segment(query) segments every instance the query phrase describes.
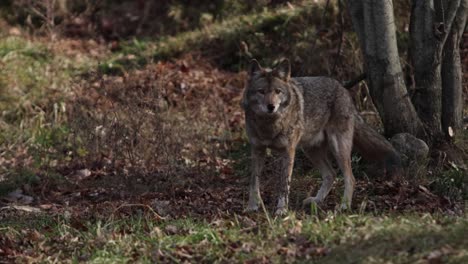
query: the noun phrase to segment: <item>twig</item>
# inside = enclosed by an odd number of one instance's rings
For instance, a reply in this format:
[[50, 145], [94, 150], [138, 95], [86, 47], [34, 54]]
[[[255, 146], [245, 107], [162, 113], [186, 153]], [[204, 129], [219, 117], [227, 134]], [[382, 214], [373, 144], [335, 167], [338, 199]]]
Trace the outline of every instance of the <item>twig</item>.
[[334, 75], [341, 53], [342, 46], [343, 40], [344, 31], [343, 27], [343, 18], [342, 5], [342, 1], [340, 0], [338, 0], [339, 12], [340, 36], [340, 40], [338, 45], [337, 54], [336, 54], [334, 63], [332, 69], [331, 74]]
[[268, 223], [271, 229], [272, 228], [273, 230], [273, 227], [268, 211], [267, 211], [262, 198], [260, 196], [260, 204], [265, 215]]
[[153, 1], [146, 1], [145, 4], [142, 18], [140, 20], [136, 30], [136, 33], [139, 34], [141, 33], [144, 22], [145, 24], [147, 20], [151, 10]]
[[39, 213], [42, 211], [38, 208], [28, 206], [16, 205], [11, 205], [9, 206], [2, 207], [1, 206], [0, 211], [9, 209], [13, 209], [28, 212], [35, 213]]
[[142, 207], [146, 208], [155, 215], [158, 220], [163, 220], [167, 218], [161, 216], [152, 208], [148, 205], [142, 204], [122, 204], [116, 208], [112, 214], [114, 214], [122, 208], [127, 207]]
[[[315, 36], [313, 40], [312, 47], [311, 46], [311, 51], [314, 51], [316, 46], [317, 40], [319, 37], [319, 35], [323, 27], [325, 16], [327, 12], [329, 6], [330, 0], [327, 0], [327, 1], [324, 8], [321, 19], [320, 24], [318, 29], [316, 29]], [[304, 68], [304, 66], [302, 66], [302, 71]]]
[[351, 88], [355, 85], [367, 78], [367, 74], [366, 73], [362, 73], [362, 74], [355, 78], [355, 79], [348, 81], [344, 83], [343, 82], [343, 87], [347, 88], [345, 89], [349, 89]]
[[326, 13], [329, 6], [330, 0], [327, 0], [324, 10], [324, 11], [321, 18], [321, 26], [320, 24], [321, 28], [323, 25]]
[[320, 27], [316, 30], [315, 35], [314, 41], [311, 49], [314, 50], [317, 42], [317, 38], [319, 37], [319, 33], [320, 33], [323, 27], [325, 16], [327, 12], [329, 5], [330, 0], [327, 0], [326, 4], [323, 11], [320, 23]]

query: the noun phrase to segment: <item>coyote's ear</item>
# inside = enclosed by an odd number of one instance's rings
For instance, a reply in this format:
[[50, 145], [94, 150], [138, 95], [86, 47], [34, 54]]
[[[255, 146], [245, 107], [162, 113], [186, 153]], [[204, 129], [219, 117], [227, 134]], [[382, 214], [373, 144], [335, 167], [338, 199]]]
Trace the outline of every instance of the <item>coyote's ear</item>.
[[256, 59], [252, 59], [250, 62], [249, 68], [248, 71], [249, 76], [251, 76], [258, 72], [262, 70], [262, 68], [259, 63]]
[[291, 72], [291, 68], [290, 63], [288, 59], [284, 59], [276, 66], [275, 71], [277, 73], [278, 77], [284, 80], [289, 80]]

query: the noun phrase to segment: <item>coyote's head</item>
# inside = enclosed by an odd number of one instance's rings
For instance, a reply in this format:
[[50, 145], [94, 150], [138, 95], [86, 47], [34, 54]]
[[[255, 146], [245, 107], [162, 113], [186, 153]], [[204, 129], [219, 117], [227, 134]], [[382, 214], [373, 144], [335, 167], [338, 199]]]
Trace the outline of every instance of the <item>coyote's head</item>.
[[275, 68], [271, 69], [267, 68], [262, 68], [258, 62], [255, 59], [251, 61], [248, 73], [248, 79], [247, 86], [244, 92], [244, 96], [242, 101], [242, 105], [245, 110], [249, 109], [261, 116], [278, 116], [288, 104], [290, 99], [290, 90], [289, 86], [290, 72], [290, 64], [288, 60], [284, 60], [278, 64]]

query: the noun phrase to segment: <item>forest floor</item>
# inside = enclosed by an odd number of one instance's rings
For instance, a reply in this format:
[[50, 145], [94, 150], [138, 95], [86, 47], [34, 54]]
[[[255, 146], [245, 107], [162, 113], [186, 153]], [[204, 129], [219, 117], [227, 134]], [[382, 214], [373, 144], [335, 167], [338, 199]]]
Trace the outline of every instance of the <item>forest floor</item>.
[[[465, 205], [466, 169], [455, 163], [441, 162], [415, 171], [405, 179], [388, 179], [371, 172], [358, 156], [352, 156], [357, 185], [352, 209], [343, 213], [336, 210], [343, 187], [342, 177], [338, 178], [325, 204], [316, 208], [302, 208], [301, 201], [308, 195], [316, 192], [321, 181], [318, 173], [309, 167], [300, 154], [296, 164], [291, 191], [291, 212], [285, 217], [273, 217], [274, 180], [268, 177], [269, 167], [262, 179], [262, 194], [267, 211], [250, 214], [243, 213], [247, 198], [247, 181], [250, 163], [240, 102], [246, 74], [224, 71], [198, 53], [187, 53], [165, 62], [146, 61], [144, 65], [131, 62], [146, 56], [134, 41], [128, 49], [124, 47], [115, 52], [112, 47], [89, 40], [63, 39], [52, 42], [42, 38], [29, 38], [11, 30], [0, 38], [0, 108], [2, 112], [0, 144], [0, 263], [88, 262], [92, 263], [217, 262], [269, 263], [276, 262], [361, 263], [468, 263], [468, 222]], [[115, 64], [116, 59], [127, 64]]]

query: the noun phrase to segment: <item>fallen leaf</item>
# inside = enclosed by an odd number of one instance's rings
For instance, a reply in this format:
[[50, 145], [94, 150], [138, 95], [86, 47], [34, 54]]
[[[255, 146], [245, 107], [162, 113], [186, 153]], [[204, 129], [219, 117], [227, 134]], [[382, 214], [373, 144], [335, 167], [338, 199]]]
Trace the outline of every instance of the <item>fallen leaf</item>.
[[13, 36], [20, 36], [21, 34], [21, 33], [20, 29], [16, 27], [12, 27], [9, 31], [9, 34]]
[[39, 205], [39, 209], [40, 208], [44, 210], [49, 210], [54, 206], [51, 204], [43, 204]]
[[173, 225], [169, 225], [165, 227], [165, 230], [167, 234], [172, 235], [177, 234], [178, 230], [179, 229], [175, 226]]
[[92, 174], [90, 170], [86, 169], [81, 169], [83, 170], [78, 170], [71, 174], [65, 177], [68, 178], [69, 180], [76, 181], [81, 181], [87, 178]]
[[448, 129], [448, 133], [450, 137], [454, 137], [454, 133], [453, 128], [449, 126]]
[[245, 227], [252, 228], [257, 226], [257, 223], [248, 217], [244, 216], [241, 220], [243, 226]]
[[152, 201], [151, 206], [156, 212], [158, 214], [162, 216], [164, 216], [168, 215], [170, 210], [169, 205], [170, 205], [170, 201], [160, 200], [156, 199]]
[[441, 259], [443, 255], [443, 252], [439, 250], [434, 250], [436, 251], [432, 251], [427, 257], [428, 263], [433, 264], [443, 263]]
[[430, 196], [434, 197], [437, 196], [432, 193], [425, 187], [421, 185], [418, 186], [418, 187], [421, 191]]
[[290, 234], [298, 234], [302, 232], [302, 222], [298, 220], [295, 224], [294, 227], [292, 227], [289, 231]]

